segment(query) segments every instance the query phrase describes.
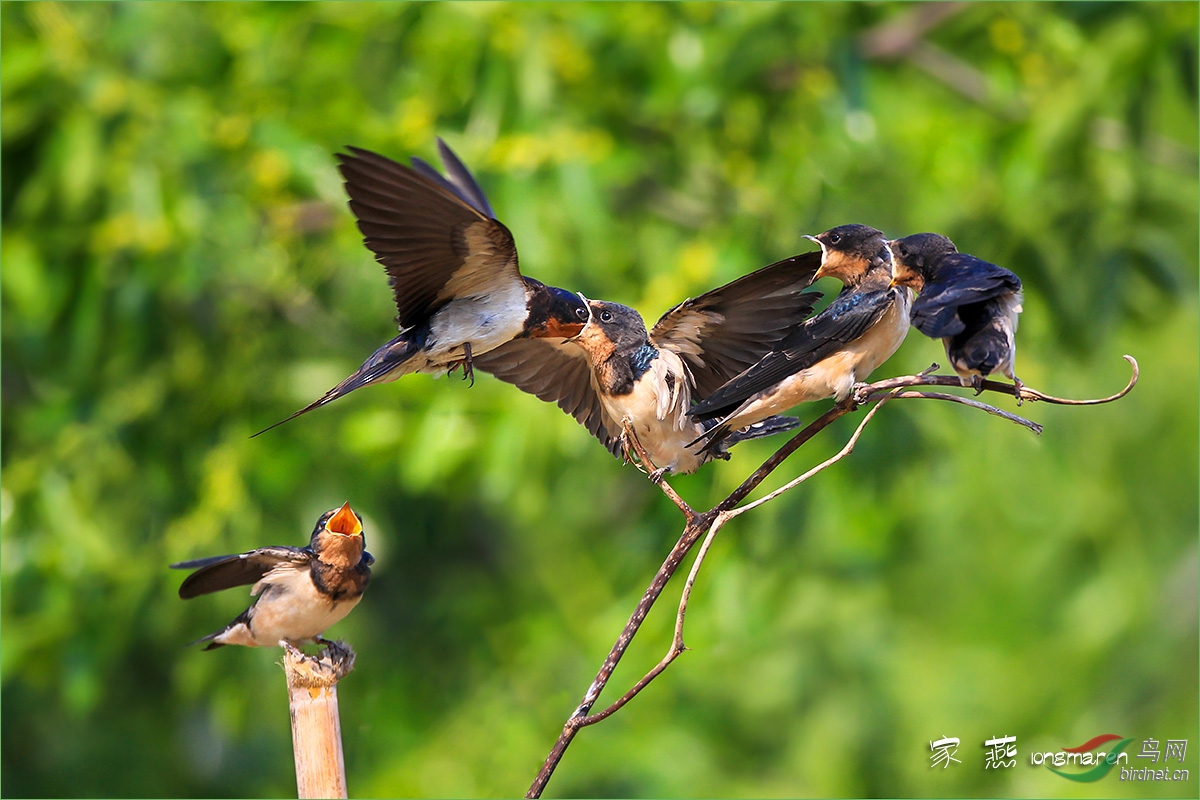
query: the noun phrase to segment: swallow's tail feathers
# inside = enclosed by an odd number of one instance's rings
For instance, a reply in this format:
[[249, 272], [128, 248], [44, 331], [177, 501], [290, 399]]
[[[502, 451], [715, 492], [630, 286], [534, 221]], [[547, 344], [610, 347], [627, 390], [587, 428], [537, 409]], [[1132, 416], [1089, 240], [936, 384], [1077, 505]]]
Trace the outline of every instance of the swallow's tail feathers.
[[796, 429], [801, 425], [801, 419], [782, 415], [773, 415], [750, 425], [740, 430], [734, 431], [725, 437], [725, 441], [731, 446], [738, 443]]
[[779, 415], [774, 415], [737, 430], [731, 430], [727, 421], [714, 422], [707, 431], [690, 444], [704, 442], [703, 450], [709, 453], [715, 458], [728, 459], [730, 448], [742, 442], [793, 430], [801, 425], [801, 419]]
[[253, 438], [369, 384], [393, 380], [404, 374], [403, 366], [422, 348], [422, 338], [406, 334], [402, 334], [379, 348], [351, 375], [327, 392], [324, 396], [280, 421], [259, 431], [250, 437]]
[[206, 642], [210, 643], [202, 649], [206, 651], [226, 646], [222, 643], [215, 641], [216, 637], [225, 632], [226, 629], [222, 629], [187, 643], [184, 647], [189, 647]]
[[[252, 606], [221, 629], [190, 642], [186, 646], [190, 646], [202, 643], [209, 642], [204, 651], [216, 649], [224, 646], [228, 643], [217, 639], [240, 627], [244, 629], [242, 638], [250, 637], [249, 626]], [[244, 642], [231, 642], [235, 643], [246, 643]]]

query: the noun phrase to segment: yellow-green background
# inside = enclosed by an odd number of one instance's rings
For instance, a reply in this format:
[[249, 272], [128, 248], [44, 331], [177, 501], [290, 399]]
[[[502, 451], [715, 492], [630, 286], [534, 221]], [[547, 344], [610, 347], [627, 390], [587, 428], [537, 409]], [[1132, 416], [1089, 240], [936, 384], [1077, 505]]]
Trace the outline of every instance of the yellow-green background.
[[[915, 37], [905, 33], [927, 8], [896, 4], [709, 4], [3, 3], [2, 20], [3, 238], [2, 779], [5, 796], [286, 796], [294, 792], [283, 678], [273, 650], [183, 648], [245, 608], [243, 590], [182, 603], [168, 562], [272, 544], [303, 544], [317, 515], [347, 500], [364, 515], [377, 569], [364, 603], [333, 632], [358, 648], [358, 669], [340, 686], [347, 772], [353, 796], [509, 796], [522, 794], [681, 526], [677, 511], [632, 468], [620, 465], [566, 415], [502, 383], [413, 376], [359, 393], [252, 441], [248, 436], [318, 396], [395, 333], [383, 271], [361, 245], [332, 158], [346, 144], [431, 160], [443, 135], [473, 169], [518, 243], [524, 271], [545, 281], [636, 306], [653, 319], [671, 304], [810, 246], [800, 235], [856, 220], [898, 235], [931, 229], [1020, 274], [1026, 285], [1017, 374], [1050, 394], [1100, 397], [1125, 384], [1124, 352], [1142, 361], [1143, 381], [1124, 402], [1098, 408], [1023, 407], [1047, 427], [1043, 437], [962, 407], [906, 400], [883, 410], [852, 458], [721, 533], [693, 595], [685, 655], [633, 704], [575, 740], [547, 796], [1194, 796], [1197, 784], [1197, 6], [1192, 3], [967, 4]], [[1189, 741], [1190, 784], [1072, 783], [1028, 764], [1029, 753], [1073, 746], [1099, 734]], [[782, 441], [755, 443], [674, 485], [699, 507], [716, 502]], [[622, 691], [665, 651], [678, 587], [672, 585], [613, 680]], [[910, 373], [944, 357], [939, 345], [914, 333], [877, 377]], [[782, 470], [791, 476], [837, 449], [854, 421], [843, 419]], [[985, 772], [983, 739], [1017, 735], [1018, 767]], [[958, 735], [962, 765], [930, 770], [928, 740]]]

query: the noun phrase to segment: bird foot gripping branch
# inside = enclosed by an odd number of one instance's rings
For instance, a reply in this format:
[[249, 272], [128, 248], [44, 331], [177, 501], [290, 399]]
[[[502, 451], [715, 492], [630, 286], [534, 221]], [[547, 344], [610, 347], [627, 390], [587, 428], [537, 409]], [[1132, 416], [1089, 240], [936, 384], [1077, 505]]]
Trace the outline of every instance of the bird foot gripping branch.
[[284, 667], [288, 677], [289, 687], [294, 686], [308, 688], [310, 692], [333, 686], [353, 670], [356, 659], [356, 652], [343, 640], [334, 641], [322, 640], [323, 648], [314, 655], [309, 655], [285, 640], [279, 642], [285, 651]]

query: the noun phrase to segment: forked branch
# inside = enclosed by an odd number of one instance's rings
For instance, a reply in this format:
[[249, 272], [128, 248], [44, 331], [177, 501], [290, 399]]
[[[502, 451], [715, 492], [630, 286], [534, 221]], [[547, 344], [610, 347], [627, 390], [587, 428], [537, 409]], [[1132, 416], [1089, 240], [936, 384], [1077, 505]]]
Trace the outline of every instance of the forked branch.
[[[781, 496], [851, 453], [867, 424], [884, 404], [894, 399], [934, 399], [964, 404], [1017, 423], [1039, 434], [1043, 430], [1040, 424], [974, 399], [938, 392], [912, 391], [913, 387], [933, 386], [963, 388], [957, 376], [932, 375], [936, 364], [920, 374], [889, 379], [859, 386], [849, 398], [829, 409], [783, 445], [728, 496], [707, 512], [695, 512], [658, 473], [650, 476], [685, 516], [686, 524], [681, 535], [640, 600], [579, 705], [571, 714], [525, 797], [539, 798], [578, 730], [607, 718], [633, 699], [687, 649], [683, 639], [684, 621], [693, 586], [715, 535], [728, 520]], [[590, 712], [648, 613], [689, 552], [703, 535], [704, 539], [681, 594], [672, 641], [664, 657], [619, 699], [598, 713]], [[757, 501], [740, 505], [760, 484], [792, 454], [839, 417], [874, 403], [844, 447], [835, 455]], [[1029, 388], [987, 380], [983, 381], [980, 390], [1010, 395], [1020, 399], [1064, 405], [1094, 405], [1112, 402], [1128, 395], [1139, 379], [1139, 367], [1133, 356], [1125, 355], [1132, 368], [1131, 378], [1122, 390], [1105, 398], [1082, 400], [1061, 399]], [[653, 467], [635, 436], [626, 428], [627, 441], [644, 464]]]

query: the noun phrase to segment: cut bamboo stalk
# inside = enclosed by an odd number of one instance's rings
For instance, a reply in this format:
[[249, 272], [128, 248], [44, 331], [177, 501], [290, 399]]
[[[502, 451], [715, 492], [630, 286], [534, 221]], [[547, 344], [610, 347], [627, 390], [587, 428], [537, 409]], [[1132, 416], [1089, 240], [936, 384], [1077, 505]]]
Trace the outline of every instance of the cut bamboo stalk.
[[284, 667], [287, 680], [298, 797], [302, 800], [309, 798], [347, 798], [347, 793], [337, 694], [337, 682], [354, 668], [355, 652], [343, 642], [332, 642], [317, 656], [306, 656], [298, 649], [285, 647]]

